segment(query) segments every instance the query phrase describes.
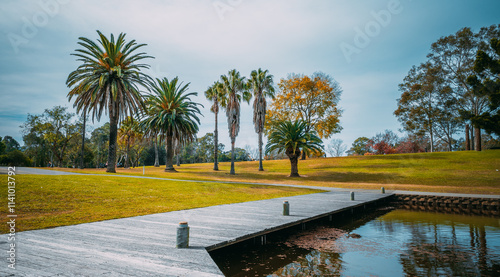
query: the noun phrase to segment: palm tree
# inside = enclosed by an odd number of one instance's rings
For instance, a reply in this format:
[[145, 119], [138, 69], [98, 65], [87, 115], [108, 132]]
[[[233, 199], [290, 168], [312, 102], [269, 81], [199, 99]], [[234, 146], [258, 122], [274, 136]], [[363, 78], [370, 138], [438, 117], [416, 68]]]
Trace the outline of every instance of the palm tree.
[[254, 98], [253, 109], [254, 110], [253, 119], [255, 130], [258, 134], [259, 138], [258, 144], [259, 150], [259, 171], [264, 171], [262, 161], [262, 135], [264, 128], [267, 102], [266, 104], [266, 97], [274, 98], [273, 75], [268, 74], [268, 70], [262, 71], [260, 68], [251, 72], [251, 76], [248, 82], [249, 87], [253, 88], [253, 94]]
[[140, 131], [139, 128], [138, 123], [133, 117], [129, 116], [124, 120], [122, 121], [119, 129], [118, 130], [118, 136], [120, 140], [125, 142], [126, 148], [125, 153], [125, 157], [124, 168], [129, 168], [130, 146], [131, 144], [135, 143], [136, 139], [140, 137], [141, 137]]
[[240, 127], [240, 103], [242, 99], [249, 103], [251, 95], [247, 90], [247, 86], [245, 81], [245, 77], [240, 76], [240, 73], [234, 69], [228, 72], [228, 76], [224, 75], [221, 76], [221, 82], [223, 90], [227, 97], [226, 114], [228, 119], [228, 123], [229, 133], [231, 140], [231, 167], [230, 174], [233, 175], [235, 174], [234, 166], [235, 152], [234, 154], [235, 142], [236, 136], [238, 135]]
[[198, 107], [203, 105], [191, 101], [190, 96], [197, 96], [196, 92], [187, 93], [189, 83], [185, 85], [176, 77], [169, 82], [167, 78], [161, 79], [156, 79], [156, 83], [152, 83], [152, 94], [148, 96], [146, 102], [148, 110], [141, 124], [148, 134], [158, 134], [165, 139], [166, 147], [166, 172], [176, 172], [173, 166], [173, 158], [174, 154], [173, 143], [175, 139], [183, 141], [192, 139], [199, 129], [200, 120], [196, 114], [201, 114]]
[[227, 103], [227, 99], [224, 88], [220, 82], [216, 82], [205, 91], [205, 97], [213, 103], [210, 110], [212, 112], [215, 114], [215, 119], [214, 142], [214, 170], [219, 170], [218, 167], [218, 118], [219, 106], [225, 108]]
[[276, 150], [280, 153], [284, 152], [289, 157], [291, 164], [291, 172], [290, 177], [301, 177], [298, 173], [298, 159], [301, 155], [301, 151], [309, 151], [313, 150], [318, 151], [322, 151], [323, 148], [321, 139], [316, 134], [314, 130], [307, 132], [307, 123], [299, 120], [294, 122], [288, 121], [284, 121], [280, 122], [274, 126], [270, 133], [266, 147], [266, 154]]
[[74, 105], [79, 113], [81, 109], [92, 113], [92, 119], [100, 120], [103, 111], [109, 114], [110, 124], [107, 172], [116, 172], [115, 168], [117, 144], [117, 128], [119, 121], [128, 114], [133, 114], [144, 107], [138, 85], [148, 88], [150, 77], [141, 72], [142, 69], [148, 69], [149, 65], [137, 63], [146, 58], [154, 58], [142, 52], [137, 54], [138, 49], [146, 44], [137, 44], [135, 40], [125, 42], [125, 34], [121, 32], [116, 41], [113, 35], [109, 39], [97, 30], [99, 37], [98, 44], [84, 37], [80, 37], [78, 43], [84, 49], [76, 49], [74, 54], [82, 64], [74, 71], [69, 74], [66, 83], [69, 88], [73, 87], [68, 94], [69, 100], [76, 96]]

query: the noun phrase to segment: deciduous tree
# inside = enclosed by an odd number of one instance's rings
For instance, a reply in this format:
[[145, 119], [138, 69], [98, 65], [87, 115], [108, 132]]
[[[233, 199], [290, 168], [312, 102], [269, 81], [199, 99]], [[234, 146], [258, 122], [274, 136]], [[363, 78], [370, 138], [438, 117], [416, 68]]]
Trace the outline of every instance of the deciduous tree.
[[338, 157], [342, 156], [347, 149], [347, 147], [344, 143], [343, 145], [343, 140], [339, 139], [332, 139], [327, 146], [327, 152], [333, 157]]
[[[398, 101], [398, 108], [394, 113], [403, 126], [405, 130], [411, 133], [420, 135], [427, 134], [430, 138], [431, 152], [434, 152], [435, 137], [439, 123], [446, 130], [446, 125], [452, 128], [449, 133], [450, 137], [456, 130], [456, 125], [450, 122], [455, 120], [451, 112], [453, 102], [448, 102], [445, 100], [450, 98], [451, 91], [450, 87], [446, 84], [441, 66], [432, 64], [428, 62], [417, 67], [413, 67], [405, 78], [403, 83], [399, 85], [399, 89], [402, 93]], [[443, 106], [443, 102], [450, 104]]]
[[349, 155], [363, 155], [371, 151], [370, 146], [370, 139], [366, 137], [359, 137], [353, 142], [351, 148], [347, 151]]
[[[278, 85], [279, 89], [274, 100], [270, 106], [268, 114], [266, 118], [266, 132], [270, 133], [274, 124], [280, 124], [277, 122], [301, 120], [305, 122], [306, 133], [314, 129], [320, 138], [328, 138], [333, 134], [340, 132], [342, 128], [339, 123], [339, 118], [342, 112], [338, 105], [342, 91], [340, 85], [330, 76], [319, 71], [311, 76], [291, 74], [288, 78], [280, 80]], [[301, 158], [305, 159], [306, 153], [304, 150]]]
[[[439, 39], [431, 45], [431, 51], [427, 57], [435, 64], [438, 65], [444, 70], [447, 82], [447, 84], [451, 87], [455, 102], [458, 106], [458, 110], [463, 114], [477, 116], [481, 115], [488, 110], [488, 100], [487, 96], [479, 93], [474, 93], [473, 86], [466, 80], [471, 76], [475, 74], [474, 69], [474, 64], [477, 51], [484, 48], [485, 42], [489, 42], [492, 37], [498, 36], [500, 29], [500, 25], [491, 25], [493, 26], [481, 28], [476, 34], [468, 27], [461, 29], [456, 33]], [[474, 143], [476, 152], [481, 150], [481, 127], [475, 122], [471, 122], [474, 129]], [[469, 116], [463, 116], [464, 119]]]
[[500, 136], [500, 34], [498, 34], [489, 41], [490, 51], [480, 50], [477, 53], [474, 68], [475, 74], [467, 78], [467, 83], [472, 86], [474, 95], [478, 97], [486, 97], [489, 101], [488, 105], [489, 109], [480, 114], [465, 113], [465, 116], [475, 125], [491, 133], [494, 133]]

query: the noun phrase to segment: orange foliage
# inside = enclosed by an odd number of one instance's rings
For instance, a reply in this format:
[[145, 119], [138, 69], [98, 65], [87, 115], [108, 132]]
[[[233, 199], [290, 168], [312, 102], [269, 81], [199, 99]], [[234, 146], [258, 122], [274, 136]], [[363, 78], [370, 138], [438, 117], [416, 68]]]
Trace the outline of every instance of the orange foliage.
[[342, 89], [330, 76], [320, 73], [316, 73], [311, 76], [294, 75], [286, 79], [281, 79], [278, 85], [279, 91], [270, 106], [267, 114], [265, 127], [267, 133], [275, 121], [289, 120], [293, 121], [299, 119], [308, 122], [310, 126], [316, 130], [320, 138], [327, 138], [341, 130], [339, 123], [339, 118], [342, 112], [337, 106]]

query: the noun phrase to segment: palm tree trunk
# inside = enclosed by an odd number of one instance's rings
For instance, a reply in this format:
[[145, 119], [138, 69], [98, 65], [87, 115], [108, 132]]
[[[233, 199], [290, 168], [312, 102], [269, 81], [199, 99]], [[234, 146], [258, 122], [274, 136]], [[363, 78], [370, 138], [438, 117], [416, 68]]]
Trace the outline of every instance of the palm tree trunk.
[[173, 160], [174, 150], [172, 146], [173, 146], [173, 140], [172, 135], [171, 133], [167, 133], [166, 138], [166, 165], [165, 172], [176, 172], [176, 171], [173, 166]]
[[298, 155], [293, 155], [289, 156], [289, 157], [291, 165], [291, 173], [289, 177], [300, 177], [300, 175], [298, 173]]
[[259, 171], [264, 171], [263, 167], [262, 158], [262, 148], [263, 144], [262, 137], [262, 132], [259, 132], [259, 143], [258, 141], [259, 145]]
[[474, 130], [474, 137], [475, 143], [474, 143], [476, 152], [477, 151], [481, 151], [481, 129], [477, 127]]
[[116, 166], [116, 158], [117, 142], [118, 116], [118, 112], [116, 106], [113, 102], [110, 106], [109, 112], [110, 116], [110, 127], [109, 140], [108, 157], [107, 168], [106, 172], [112, 173], [116, 173], [115, 164]]
[[231, 137], [231, 164], [230, 175], [235, 175], [235, 170], [234, 165], [235, 155], [234, 150], [235, 142], [235, 138], [233, 137]]
[[159, 167], [159, 157], [157, 141], [157, 137], [155, 136], [154, 140], [154, 144], [155, 158], [154, 167]]
[[218, 113], [215, 113], [215, 121], [214, 140], [214, 166], [213, 170], [217, 171], [219, 170], [218, 165]]

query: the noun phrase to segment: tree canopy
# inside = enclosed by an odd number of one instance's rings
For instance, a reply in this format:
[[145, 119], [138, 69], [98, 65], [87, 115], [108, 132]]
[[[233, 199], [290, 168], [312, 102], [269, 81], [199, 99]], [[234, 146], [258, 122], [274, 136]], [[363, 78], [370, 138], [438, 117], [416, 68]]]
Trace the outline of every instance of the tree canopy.
[[321, 72], [317, 72], [310, 76], [293, 74], [285, 79], [281, 79], [278, 85], [279, 90], [268, 110], [268, 114], [266, 118], [266, 133], [270, 133], [272, 126], [279, 122], [301, 120], [306, 123], [306, 131], [313, 129], [316, 131], [320, 138], [328, 138], [333, 134], [340, 132], [342, 128], [339, 121], [342, 111], [338, 106], [342, 90], [339, 84], [330, 76]]
[[466, 118], [470, 119], [474, 124], [486, 130], [487, 132], [494, 133], [500, 136], [500, 37], [495, 37], [490, 40], [490, 51], [480, 50], [477, 53], [474, 68], [475, 74], [471, 76], [467, 79], [467, 83], [473, 87], [473, 93], [478, 97], [486, 97], [489, 101], [489, 109], [480, 114], [474, 114], [469, 112], [464, 114]]

